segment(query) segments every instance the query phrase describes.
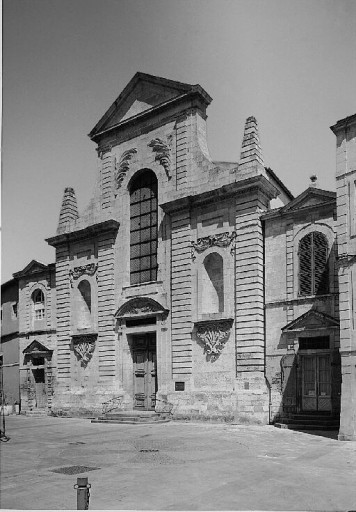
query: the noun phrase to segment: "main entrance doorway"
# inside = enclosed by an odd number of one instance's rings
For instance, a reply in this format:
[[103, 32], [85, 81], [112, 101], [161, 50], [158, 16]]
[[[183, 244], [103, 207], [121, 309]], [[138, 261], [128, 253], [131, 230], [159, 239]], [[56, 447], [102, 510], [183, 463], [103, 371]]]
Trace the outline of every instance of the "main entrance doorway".
[[134, 408], [142, 410], [154, 410], [156, 402], [157, 382], [156, 355], [156, 333], [145, 333], [141, 335], [132, 335], [132, 342], [133, 368], [134, 390]]
[[311, 354], [301, 356], [302, 358], [302, 410], [306, 412], [309, 411], [331, 411], [331, 373], [330, 354], [324, 353], [320, 354]]

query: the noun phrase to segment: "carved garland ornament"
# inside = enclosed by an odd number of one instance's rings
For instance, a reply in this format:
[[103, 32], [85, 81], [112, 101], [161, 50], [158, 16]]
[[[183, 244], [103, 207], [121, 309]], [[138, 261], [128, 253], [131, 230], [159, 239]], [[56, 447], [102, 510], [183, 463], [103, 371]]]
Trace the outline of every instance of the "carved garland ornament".
[[171, 165], [171, 159], [170, 155], [171, 153], [169, 145], [159, 138], [154, 138], [148, 145], [148, 147], [152, 148], [152, 152], [156, 153], [155, 160], [159, 162], [159, 163], [164, 169], [169, 180], [171, 177], [170, 169]]
[[91, 358], [95, 348], [95, 344], [96, 334], [87, 335], [83, 335], [77, 336], [73, 339], [73, 348], [74, 352], [80, 360], [81, 366], [86, 367]]
[[[233, 241], [237, 237], [236, 232], [228, 233], [230, 232], [226, 232], [220, 234], [207, 236], [207, 237], [200, 238], [195, 242], [191, 242], [192, 247], [191, 252], [193, 261], [196, 257], [194, 252], [201, 253], [207, 249], [214, 246], [221, 247], [228, 247]], [[234, 246], [231, 251], [232, 253]]]
[[209, 321], [197, 323], [197, 337], [202, 341], [205, 346], [205, 352], [209, 355], [216, 357], [220, 355], [225, 344], [229, 337], [232, 325], [233, 319], [229, 319], [225, 320]]
[[137, 152], [137, 148], [131, 148], [133, 149], [126, 150], [122, 155], [119, 162], [115, 167], [115, 180], [117, 189], [119, 189], [129, 169], [130, 161]]
[[75, 267], [74, 268], [74, 269], [69, 270], [69, 275], [71, 284], [73, 287], [73, 280], [78, 278], [85, 274], [92, 276], [96, 273], [98, 267], [98, 263], [91, 263], [86, 265]]

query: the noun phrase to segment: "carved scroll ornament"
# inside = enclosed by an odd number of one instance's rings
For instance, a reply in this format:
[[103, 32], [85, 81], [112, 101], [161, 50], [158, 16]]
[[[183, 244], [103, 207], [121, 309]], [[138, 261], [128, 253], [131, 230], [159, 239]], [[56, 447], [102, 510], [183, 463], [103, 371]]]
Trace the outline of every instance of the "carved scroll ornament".
[[169, 180], [171, 177], [170, 169], [171, 165], [171, 158], [170, 156], [171, 152], [168, 144], [163, 141], [163, 140], [159, 138], [154, 138], [148, 145], [148, 147], [152, 148], [152, 152], [156, 153], [155, 160], [159, 162], [159, 163], [164, 169]]
[[95, 263], [91, 263], [86, 265], [75, 267], [69, 271], [69, 275], [71, 284], [73, 287], [73, 280], [78, 278], [85, 274], [90, 275], [88, 276], [93, 276], [97, 270], [99, 264]]
[[230, 232], [225, 232], [216, 235], [212, 235], [198, 239], [197, 242], [191, 242], [192, 246], [192, 259], [195, 260], [195, 252], [201, 253], [207, 249], [214, 246], [221, 247], [228, 247], [233, 241], [237, 237], [236, 232], [228, 233]]
[[96, 334], [91, 334], [87, 335], [83, 334], [84, 335], [76, 336], [73, 340], [73, 348], [74, 352], [80, 361], [82, 367], [86, 367], [91, 358], [94, 351], [95, 347]]
[[115, 167], [115, 180], [117, 189], [119, 189], [129, 169], [130, 161], [137, 152], [137, 148], [132, 148], [130, 149], [125, 151], [122, 155], [119, 162]]
[[197, 336], [204, 345], [206, 354], [216, 359], [221, 353], [225, 344], [229, 337], [232, 325], [233, 319], [225, 319], [223, 320], [199, 322], [197, 324]]

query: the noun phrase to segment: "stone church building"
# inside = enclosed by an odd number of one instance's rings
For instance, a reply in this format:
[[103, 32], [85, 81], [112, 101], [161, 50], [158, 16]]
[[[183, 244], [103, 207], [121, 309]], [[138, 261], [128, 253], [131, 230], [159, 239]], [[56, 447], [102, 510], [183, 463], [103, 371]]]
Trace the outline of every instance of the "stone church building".
[[264, 162], [255, 117], [246, 120], [241, 150], [236, 162], [216, 162], [209, 155], [206, 134], [207, 109], [212, 99], [202, 87], [137, 73], [89, 134], [98, 153], [98, 172], [95, 191], [87, 208], [79, 214], [74, 189], [65, 188], [56, 234], [46, 240], [56, 251], [55, 264], [45, 265], [35, 261], [13, 276], [19, 283], [19, 312], [20, 380], [22, 412], [42, 409], [57, 415], [98, 415], [111, 410], [151, 410], [171, 413], [174, 418], [200, 418], [242, 422], [298, 424], [305, 417], [317, 422], [323, 418], [338, 425], [341, 416], [340, 439], [356, 439], [356, 213], [356, 115], [342, 120], [332, 127], [337, 139], [337, 193], [319, 189], [314, 176], [308, 188], [296, 198]]

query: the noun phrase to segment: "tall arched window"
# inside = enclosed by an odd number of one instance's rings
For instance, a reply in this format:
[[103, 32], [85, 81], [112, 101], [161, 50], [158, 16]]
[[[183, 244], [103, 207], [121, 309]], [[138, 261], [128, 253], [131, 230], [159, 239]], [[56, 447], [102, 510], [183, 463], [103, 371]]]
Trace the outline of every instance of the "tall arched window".
[[201, 313], [205, 314], [210, 313], [224, 312], [224, 293], [223, 270], [223, 258], [217, 253], [211, 253], [205, 257], [203, 264], [201, 278]]
[[37, 289], [33, 292], [32, 297], [34, 315], [34, 319], [36, 320], [40, 320], [44, 318], [45, 318], [45, 299], [43, 291], [41, 289]]
[[157, 249], [158, 227], [157, 212], [158, 208], [157, 199], [157, 192], [158, 188], [156, 175], [152, 171], [146, 170], [135, 177], [130, 188], [130, 284], [136, 284], [157, 280]]
[[84, 279], [78, 285], [79, 296], [78, 324], [78, 328], [86, 328], [90, 327], [92, 323], [92, 319], [91, 314], [92, 313], [91, 288], [90, 283]]
[[303, 237], [299, 244], [299, 294], [304, 296], [307, 295], [319, 295], [329, 293], [329, 279], [328, 256], [328, 243], [326, 237], [321, 232], [315, 231]]

